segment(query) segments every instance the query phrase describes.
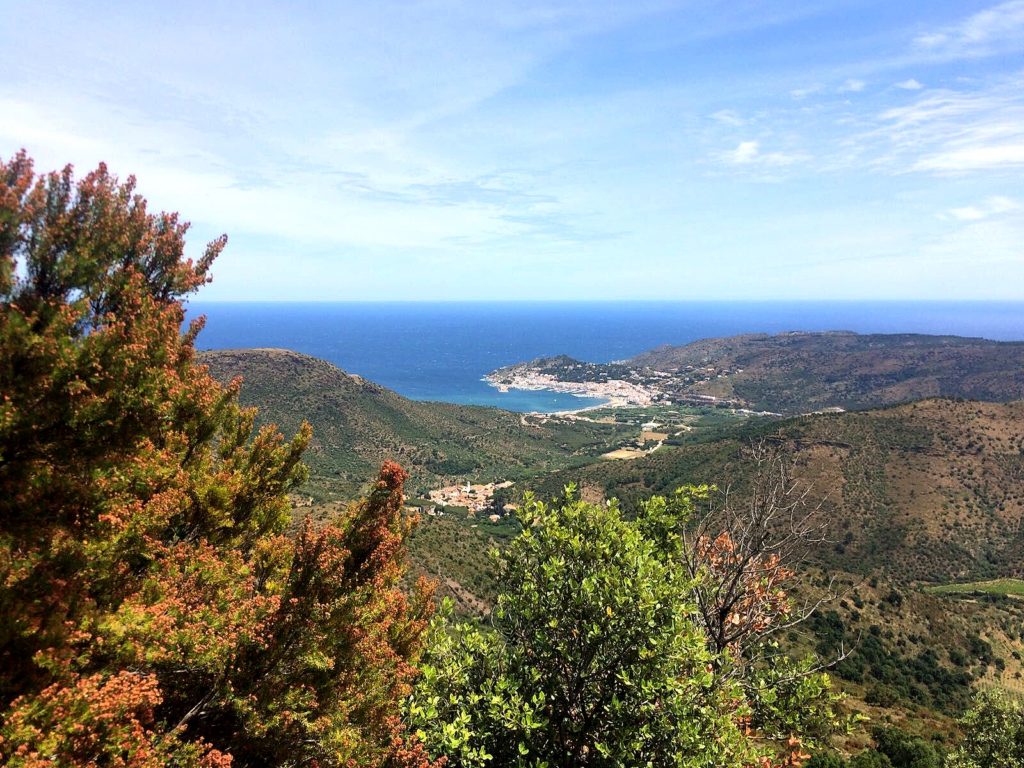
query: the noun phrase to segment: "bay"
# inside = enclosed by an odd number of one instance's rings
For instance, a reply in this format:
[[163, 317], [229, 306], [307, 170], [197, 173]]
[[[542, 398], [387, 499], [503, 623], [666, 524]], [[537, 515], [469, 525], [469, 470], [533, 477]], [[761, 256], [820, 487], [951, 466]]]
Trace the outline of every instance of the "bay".
[[918, 333], [975, 336], [998, 340], [1024, 340], [1024, 302], [569, 302], [565, 303], [399, 302], [292, 303], [286, 302], [193, 302], [189, 306], [189, 316], [206, 315], [207, 323], [197, 342], [200, 349], [283, 347], [318, 357], [414, 399], [490, 406], [515, 411], [556, 411], [583, 407], [600, 401], [559, 393], [525, 391], [499, 392], [480, 379], [495, 367], [563, 353], [592, 363], [620, 360], [663, 344], [684, 344], [698, 339], [748, 333], [843, 330], [865, 333]]

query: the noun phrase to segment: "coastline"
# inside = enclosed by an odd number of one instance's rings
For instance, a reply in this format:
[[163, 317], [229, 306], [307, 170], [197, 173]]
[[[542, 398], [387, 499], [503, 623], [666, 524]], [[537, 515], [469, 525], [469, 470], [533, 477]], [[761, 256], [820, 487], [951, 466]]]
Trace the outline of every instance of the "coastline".
[[590, 411], [601, 409], [607, 407], [632, 407], [625, 403], [617, 402], [611, 398], [603, 402], [586, 406], [580, 408], [547, 412], [534, 412], [538, 415], [550, 416], [571, 417]]
[[566, 394], [581, 398], [599, 399], [600, 402], [579, 407], [554, 411], [535, 411], [534, 414], [552, 416], [571, 416], [607, 407], [639, 407], [650, 404], [656, 399], [649, 390], [634, 384], [618, 380], [603, 382], [568, 382], [559, 380], [551, 376], [533, 371], [508, 376], [507, 371], [501, 374], [497, 371], [480, 378], [501, 393], [507, 393], [513, 390], [531, 392], [543, 391], [559, 394]]
[[569, 391], [553, 387], [527, 386], [522, 387], [503, 384], [499, 385], [486, 377], [479, 379], [486, 382], [503, 395], [513, 390], [525, 392], [550, 392], [556, 394], [568, 394], [574, 397], [593, 399], [597, 396], [601, 402], [593, 403], [575, 408], [543, 411], [538, 410], [532, 411], [524, 411], [524, 415], [543, 416], [570, 416], [607, 407], [621, 407], [629, 405], [623, 399], [606, 396], [599, 396], [586, 392]]

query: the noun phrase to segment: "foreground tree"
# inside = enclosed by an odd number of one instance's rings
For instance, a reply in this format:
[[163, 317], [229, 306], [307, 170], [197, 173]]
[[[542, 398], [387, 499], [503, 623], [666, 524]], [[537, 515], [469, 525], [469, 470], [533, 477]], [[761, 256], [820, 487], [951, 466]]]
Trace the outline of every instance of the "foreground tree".
[[[454, 766], [701, 766], [796, 765], [804, 757], [798, 731], [787, 732], [774, 744], [777, 734], [755, 727], [756, 706], [748, 697], [728, 653], [713, 650], [701, 625], [693, 595], [699, 582], [678, 564], [675, 536], [662, 524], [668, 506], [664, 500], [651, 502], [636, 522], [625, 519], [615, 504], [596, 506], [577, 500], [570, 488], [565, 499], [552, 506], [529, 499], [520, 513], [525, 532], [498, 556], [501, 593], [491, 621], [494, 631], [437, 623], [421, 681], [409, 704], [410, 717], [433, 753], [448, 755]], [[778, 684], [773, 691], [778, 708], [792, 708], [791, 721], [798, 726], [814, 708], [818, 718], [835, 718], [826, 680], [818, 677], [811, 689], [801, 682], [793, 692]]]
[[[753, 467], [742, 502], [709, 486], [684, 486], [669, 497], [656, 497], [641, 503], [636, 522], [646, 536], [656, 542], [662, 557], [689, 577], [691, 586], [687, 594], [694, 606], [694, 616], [720, 673], [737, 682], [751, 708], [749, 726], [766, 738], [781, 740], [796, 733], [809, 742], [823, 742], [836, 728], [835, 698], [829, 693], [830, 683], [823, 670], [844, 657], [821, 660], [811, 655], [796, 660], [779, 645], [778, 635], [805, 622], [817, 608], [835, 596], [831, 588], [811, 598], [809, 585], [799, 580], [797, 569], [814, 546], [825, 538], [819, 507], [807, 504], [808, 489], [791, 481], [783, 457], [760, 444], [751, 448]], [[790, 592], [799, 588], [806, 597], [797, 605]]]
[[785, 590], [795, 581], [796, 570], [825, 539], [827, 526], [820, 504], [809, 501], [811, 486], [793, 480], [786, 457], [765, 441], [752, 444], [744, 453], [750, 468], [745, 491], [740, 495], [707, 487], [683, 488], [658, 509], [649, 509], [646, 517], [661, 527], [651, 533], [666, 539], [674, 538], [675, 554], [694, 580], [704, 574], [693, 596], [710, 645], [716, 651], [732, 650], [743, 662], [756, 663], [772, 652], [772, 637], [807, 620], [820, 606], [836, 597], [831, 588], [796, 607]]
[[289, 442], [272, 427], [255, 429], [255, 412], [237, 406], [238, 382], [223, 388], [197, 363], [193, 344], [201, 321], [182, 332], [182, 298], [203, 284], [226, 239], [213, 241], [196, 262], [183, 258], [186, 227], [174, 214], [150, 214], [131, 177], [122, 184], [102, 166], [76, 183], [70, 169], [38, 177], [24, 152], [0, 167], [0, 760], [9, 765], [227, 765], [233, 758], [245, 765], [419, 765], [425, 757], [395, 716], [409, 686], [429, 607], [424, 593], [409, 602], [399, 589], [406, 521], [401, 512], [403, 471], [387, 464], [370, 498], [320, 529], [307, 522], [293, 540], [282, 535], [290, 519], [287, 492], [306, 477], [300, 458], [311, 436], [308, 424]]
[[1003, 768], [1024, 768], [1024, 708], [1019, 701], [1012, 700], [1005, 695], [985, 692], [978, 695], [974, 705], [961, 721], [964, 737], [958, 749], [947, 757], [945, 764], [947, 768], [982, 768], [986, 766], [999, 766]]

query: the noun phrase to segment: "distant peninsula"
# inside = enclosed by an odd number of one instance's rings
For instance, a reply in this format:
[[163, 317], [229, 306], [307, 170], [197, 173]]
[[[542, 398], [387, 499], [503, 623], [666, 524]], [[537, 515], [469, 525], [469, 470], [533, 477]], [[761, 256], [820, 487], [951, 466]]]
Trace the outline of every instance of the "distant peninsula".
[[999, 342], [976, 338], [911, 334], [861, 334], [845, 331], [745, 335], [703, 340], [680, 346], [663, 346], [618, 363], [588, 363], [563, 355], [502, 367], [487, 374], [485, 380], [498, 389], [543, 389], [605, 399], [615, 406], [646, 406], [659, 403], [717, 406], [759, 412], [793, 414], [819, 410], [842, 410], [881, 407], [928, 397], [949, 397], [1001, 402], [1024, 399], [1024, 342]]
[[483, 379], [503, 393], [511, 389], [526, 390], [544, 390], [604, 400], [603, 405], [618, 406], [644, 406], [653, 404], [660, 399], [659, 393], [647, 383], [653, 372], [637, 370], [630, 366], [613, 363], [607, 364], [587, 363], [562, 355], [503, 367], [491, 372]]

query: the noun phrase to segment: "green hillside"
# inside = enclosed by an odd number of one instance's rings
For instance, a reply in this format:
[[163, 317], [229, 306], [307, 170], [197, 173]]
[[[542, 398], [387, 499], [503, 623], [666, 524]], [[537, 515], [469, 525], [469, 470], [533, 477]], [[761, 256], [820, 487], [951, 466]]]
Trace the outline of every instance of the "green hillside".
[[[406, 464], [423, 487], [472, 473], [475, 478], [516, 477], [516, 494], [530, 487], [543, 496], [557, 495], [567, 482], [577, 482], [588, 499], [619, 497], [626, 505], [689, 482], [715, 483], [741, 498], [752, 467], [745, 453], [752, 441], [766, 440], [787, 455], [796, 477], [812, 487], [811, 497], [831, 522], [828, 541], [815, 549], [803, 580], [809, 596], [834, 578], [840, 596], [783, 639], [792, 650], [815, 650], [826, 658], [854, 649], [835, 671], [841, 686], [851, 694], [850, 706], [876, 723], [892, 722], [915, 732], [954, 734], [953, 719], [979, 687], [1024, 691], [1023, 602], [989, 591], [940, 585], [1023, 575], [1019, 523], [1024, 513], [1024, 403], [999, 404], [933, 399], [877, 410], [803, 416], [786, 419], [725, 420], [711, 428], [690, 430], [642, 459], [597, 462], [596, 457], [608, 447], [636, 436], [630, 409], [604, 414], [602, 420], [621, 417], [619, 424], [528, 417], [487, 409], [414, 402], [313, 358], [275, 349], [204, 353], [204, 360], [219, 378], [244, 375], [243, 402], [260, 405], [264, 418], [292, 430], [304, 414], [314, 421], [317, 441], [308, 456], [313, 472], [309, 491], [332, 507], [373, 474], [371, 467], [389, 455]], [[441, 595], [453, 598], [463, 614], [482, 616], [489, 610], [497, 590], [488, 549], [503, 546], [516, 532], [515, 525], [453, 513], [423, 517], [411, 540], [412, 574], [435, 578]], [[857, 729], [845, 746], [854, 752], [868, 742], [867, 729]]]
[[643, 458], [554, 473], [534, 485], [544, 495], [554, 494], [568, 481], [578, 481], [591, 496], [616, 496], [628, 503], [654, 493], [666, 493], [685, 481], [731, 484], [733, 492], [742, 494], [751, 467], [744, 450], [754, 440], [767, 439], [790, 459], [795, 476], [810, 485], [812, 496], [832, 519], [831, 539], [825, 564], [860, 573], [883, 572], [899, 582], [979, 579], [1020, 575], [1024, 568], [1024, 535], [1019, 528], [1024, 512], [1024, 403], [987, 403], [934, 399], [877, 410], [797, 417], [779, 421], [759, 421], [740, 426], [718, 439], [699, 438], [687, 446], [666, 446]]
[[[595, 501], [616, 496], [629, 506], [654, 493], [668, 493], [683, 483], [715, 483], [741, 503], [753, 468], [748, 452], [751, 442], [765, 440], [786, 455], [796, 478], [810, 488], [809, 502], [821, 505], [829, 539], [810, 550], [803, 581], [809, 598], [833, 580], [839, 596], [784, 639], [791, 649], [814, 649], [827, 658], [853, 649], [835, 671], [854, 708], [876, 723], [893, 721], [921, 734], [950, 733], [951, 717], [966, 705], [974, 689], [995, 688], [1024, 693], [1023, 604], [1013, 594], [1022, 570], [1024, 541], [1019, 522], [1024, 518], [1024, 402], [1001, 404], [933, 399], [884, 409], [750, 422], [714, 431], [696, 432], [687, 445], [663, 447], [643, 458], [605, 463], [553, 473], [532, 483], [538, 495], [554, 497], [567, 482], [579, 482], [583, 495]], [[857, 731], [847, 746], [853, 751], [867, 743], [866, 731]], [[982, 584], [962, 582], [1001, 578]]]
[[870, 408], [930, 397], [958, 397], [995, 402], [1024, 399], [1024, 342], [993, 342], [985, 339], [911, 334], [858, 334], [847, 332], [758, 334], [702, 340], [683, 346], [660, 347], [627, 361], [632, 366], [675, 374], [684, 393], [740, 400], [750, 407], [788, 413], [803, 413], [829, 407]]
[[414, 401], [318, 359], [290, 351], [274, 349], [204, 351], [201, 360], [221, 382], [242, 376], [241, 403], [259, 407], [260, 422], [277, 424], [285, 433], [293, 433], [305, 418], [314, 428], [314, 441], [305, 458], [312, 474], [306, 490], [317, 499], [351, 498], [373, 476], [383, 459], [394, 458], [413, 474], [409, 489], [416, 493], [439, 484], [471, 478], [475, 481], [522, 478], [565, 467], [581, 465], [624, 440], [633, 430], [624, 426], [515, 414], [489, 408]]

